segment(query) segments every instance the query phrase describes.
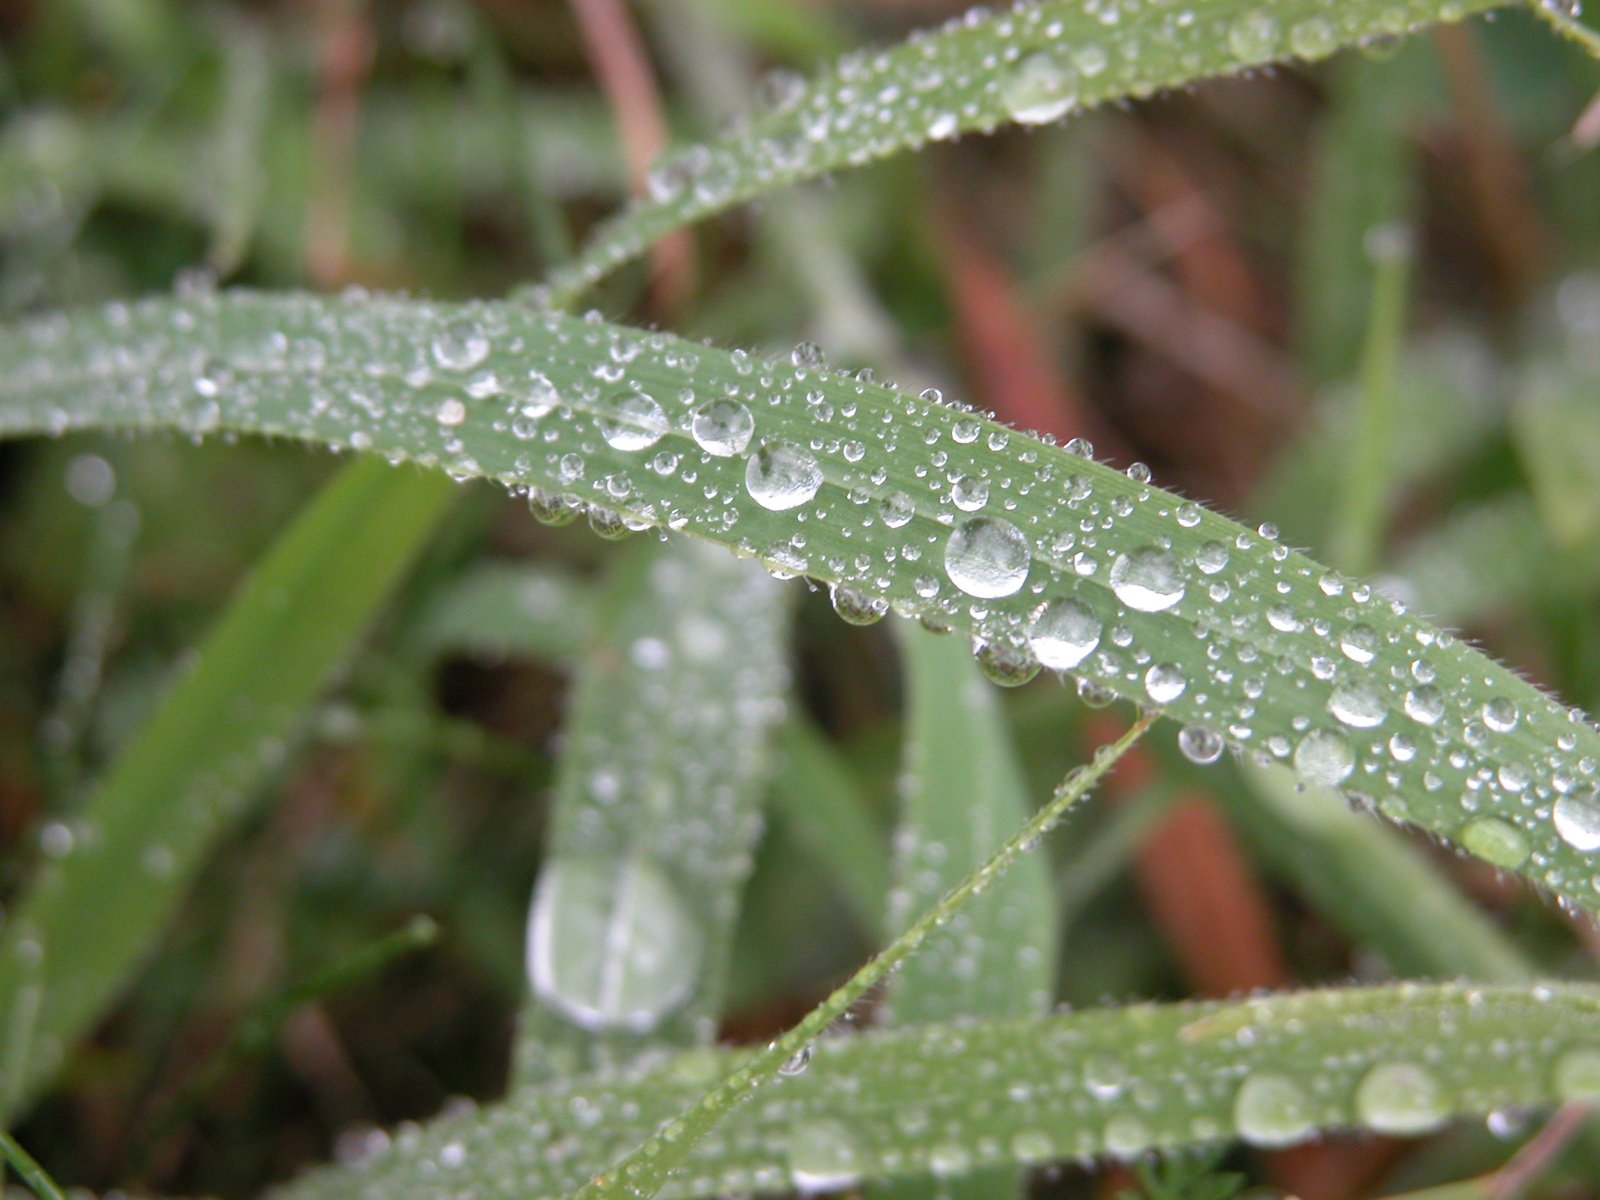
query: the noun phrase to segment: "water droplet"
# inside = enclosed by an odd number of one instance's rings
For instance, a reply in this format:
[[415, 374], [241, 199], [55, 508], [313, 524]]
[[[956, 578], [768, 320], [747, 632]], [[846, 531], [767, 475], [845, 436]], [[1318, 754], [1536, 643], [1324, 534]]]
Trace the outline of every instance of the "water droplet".
[[902, 527], [911, 521], [915, 513], [913, 502], [904, 492], [896, 491], [883, 497], [879, 506], [880, 516], [885, 526], [892, 529]]
[[1444, 711], [1444, 699], [1440, 690], [1432, 685], [1425, 684], [1407, 691], [1403, 704], [1405, 713], [1412, 719], [1422, 724], [1431, 726], [1442, 718]]
[[1244, 14], [1231, 24], [1228, 34], [1229, 48], [1238, 59], [1247, 62], [1257, 62], [1270, 58], [1277, 49], [1280, 32], [1278, 21], [1271, 13], [1263, 9], [1256, 9]]
[[454, 427], [464, 422], [467, 414], [466, 407], [462, 400], [456, 397], [449, 397], [441, 402], [436, 411], [436, 419], [439, 424], [448, 427]]
[[1282, 1075], [1258, 1073], [1247, 1077], [1238, 1091], [1234, 1106], [1234, 1120], [1241, 1137], [1254, 1145], [1266, 1147], [1282, 1147], [1302, 1139], [1316, 1127], [1316, 1113], [1307, 1095], [1298, 1083]]
[[1220, 757], [1225, 747], [1224, 739], [1216, 732], [1203, 724], [1191, 723], [1183, 726], [1178, 733], [1178, 746], [1185, 757], [1196, 764], [1205, 765], [1216, 762]]
[[1491, 730], [1502, 733], [1511, 731], [1517, 725], [1520, 714], [1515, 704], [1506, 697], [1495, 697], [1486, 702], [1482, 709], [1484, 724]]
[[975, 639], [973, 648], [977, 664], [986, 678], [1001, 686], [1010, 687], [1021, 686], [1036, 677], [1040, 670], [1040, 663], [1022, 637], [1010, 633], [992, 637]]
[[556, 1011], [586, 1030], [622, 1029], [648, 1033], [688, 998], [698, 977], [704, 946], [702, 929], [670, 878], [647, 858], [635, 857], [620, 861], [595, 858], [556, 859], [541, 870], [530, 911], [527, 938], [528, 971], [534, 994]]
[[1084, 1062], [1084, 1082], [1091, 1094], [1100, 1101], [1109, 1101], [1119, 1096], [1127, 1085], [1129, 1078], [1128, 1070], [1120, 1060], [1107, 1055], [1092, 1055]]
[[1419, 1134], [1435, 1128], [1444, 1121], [1449, 1111], [1448, 1097], [1440, 1084], [1425, 1068], [1412, 1062], [1379, 1064], [1366, 1074], [1358, 1086], [1355, 1099], [1356, 1111], [1361, 1122], [1376, 1132], [1395, 1135]]
[[1001, 102], [1014, 121], [1025, 124], [1049, 123], [1062, 117], [1074, 107], [1078, 97], [1078, 76], [1073, 67], [1047, 52], [1038, 52], [1021, 59], [1001, 85]]
[[637, 451], [654, 445], [667, 432], [668, 422], [662, 407], [651, 397], [641, 393], [623, 393], [611, 398], [604, 405], [598, 421], [601, 433], [606, 442], [615, 449], [626, 451]]
[[815, 497], [823, 481], [822, 472], [815, 458], [807, 451], [794, 443], [780, 440], [767, 443], [747, 460], [746, 485], [749, 495], [765, 508], [774, 511], [788, 510], [806, 503]]
[[1355, 728], [1370, 728], [1381, 724], [1387, 714], [1381, 697], [1373, 688], [1361, 683], [1351, 683], [1336, 687], [1327, 701], [1327, 710], [1343, 724]]
[[1098, 646], [1102, 631], [1101, 621], [1087, 606], [1072, 598], [1059, 598], [1048, 602], [1035, 610], [1029, 625], [1029, 635], [1032, 651], [1040, 663], [1052, 669], [1067, 670], [1077, 666]]
[[484, 361], [490, 351], [490, 343], [482, 328], [476, 321], [466, 318], [449, 321], [433, 339], [431, 346], [432, 357], [440, 367], [455, 371], [469, 370]]
[[786, 1060], [779, 1068], [779, 1074], [788, 1077], [798, 1076], [804, 1072], [812, 1060], [814, 1051], [811, 1043], [806, 1043]]
[[1147, 546], [1119, 556], [1111, 567], [1110, 584], [1117, 598], [1130, 607], [1143, 612], [1159, 612], [1170, 608], [1183, 598], [1186, 589], [1179, 566], [1171, 554], [1155, 546]]
[[695, 409], [691, 423], [691, 433], [697, 445], [705, 452], [717, 457], [730, 457], [745, 452], [754, 433], [755, 423], [750, 410], [743, 404], [734, 400], [722, 398], [709, 401]]
[[1496, 866], [1507, 869], [1515, 868], [1525, 861], [1530, 851], [1527, 839], [1514, 825], [1494, 817], [1481, 817], [1470, 822], [1461, 832], [1460, 841], [1463, 847], [1476, 856]]
[[1304, 736], [1296, 748], [1293, 759], [1294, 768], [1299, 779], [1306, 784], [1333, 786], [1339, 784], [1350, 775], [1354, 765], [1354, 758], [1350, 744], [1342, 734], [1329, 730], [1315, 730]]
[[826, 369], [827, 365], [826, 355], [822, 349], [813, 342], [803, 341], [796, 344], [791, 353], [791, 362], [796, 368], [819, 370]]
[[1371, 627], [1358, 623], [1345, 631], [1340, 640], [1340, 649], [1350, 661], [1363, 665], [1371, 662], [1375, 656], [1378, 648], [1378, 636]]
[[1131, 1159], [1137, 1156], [1150, 1146], [1152, 1139], [1148, 1129], [1141, 1120], [1127, 1113], [1110, 1118], [1104, 1129], [1104, 1141], [1106, 1152], [1116, 1158]]
[[1221, 571], [1227, 564], [1229, 557], [1227, 549], [1221, 542], [1213, 540], [1202, 544], [1195, 552], [1195, 564], [1203, 574], [1214, 575]]
[[801, 1193], [813, 1193], [840, 1190], [851, 1186], [859, 1179], [862, 1169], [861, 1155], [848, 1128], [840, 1122], [832, 1120], [806, 1121], [792, 1128], [787, 1139], [787, 1155], [792, 1185]]
[[989, 486], [986, 480], [978, 476], [960, 475], [951, 484], [951, 502], [959, 509], [966, 512], [973, 512], [983, 507], [989, 497]]
[[994, 517], [980, 517], [968, 520], [954, 529], [947, 540], [945, 551], [945, 568], [950, 579], [961, 591], [978, 598], [997, 598], [1012, 595], [1021, 589], [1027, 577], [1030, 564], [1030, 551], [1026, 537], [1010, 522]]
[[835, 584], [830, 587], [830, 599], [836, 614], [848, 623], [860, 626], [875, 624], [887, 613], [889, 605], [886, 599], [846, 586]]
[[1310, 17], [1291, 26], [1289, 33], [1290, 50], [1297, 56], [1308, 59], [1316, 59], [1327, 56], [1338, 46], [1337, 32], [1331, 23], [1319, 17]]
[[1555, 1091], [1565, 1102], [1582, 1102], [1600, 1099], [1600, 1049], [1580, 1048], [1565, 1052], [1556, 1063], [1554, 1074]]
[[1097, 709], [1107, 707], [1117, 699], [1116, 694], [1111, 689], [1088, 677], [1079, 677], [1076, 687], [1079, 698], [1087, 707]]
[[1556, 831], [1563, 841], [1580, 852], [1590, 853], [1600, 849], [1600, 792], [1570, 792], [1559, 797], [1553, 806], [1552, 817]]
[[537, 488], [530, 491], [528, 501], [530, 511], [537, 520], [546, 525], [555, 526], [570, 524], [583, 512], [583, 506], [575, 498]]
[[1188, 682], [1181, 669], [1174, 663], [1159, 663], [1149, 668], [1145, 675], [1145, 687], [1150, 700], [1156, 705], [1166, 705], [1181, 696]]

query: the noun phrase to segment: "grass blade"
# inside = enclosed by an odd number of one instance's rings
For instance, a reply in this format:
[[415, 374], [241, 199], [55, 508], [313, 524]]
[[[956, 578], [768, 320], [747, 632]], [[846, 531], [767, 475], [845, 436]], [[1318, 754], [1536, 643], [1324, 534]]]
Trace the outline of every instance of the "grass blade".
[[603, 525], [666, 525], [836, 586], [839, 601], [869, 615], [887, 605], [976, 635], [988, 674], [1016, 683], [1046, 664], [1215, 731], [1239, 751], [1294, 765], [1303, 782], [1325, 785], [1460, 845], [1481, 844], [1487, 831], [1507, 847], [1499, 862], [1582, 909], [1600, 910], [1599, 730], [1476, 650], [1410, 616], [1401, 605], [1256, 532], [1147, 483], [949, 405], [808, 365], [782, 365], [655, 335], [510, 305], [451, 305], [355, 296], [335, 300], [238, 294], [156, 301], [28, 323], [0, 333], [0, 435], [99, 427], [251, 432], [359, 448], [575, 498]]
[[1160, 5], [1125, 6], [1113, 21], [1076, 0], [1047, 0], [990, 15], [980, 9], [886, 51], [853, 54], [752, 120], [734, 137], [681, 152], [653, 173], [652, 194], [602, 227], [577, 259], [550, 276], [549, 293], [555, 306], [566, 306], [596, 281], [669, 231], [782, 187], [966, 132], [991, 130], [1003, 123], [1043, 124], [1101, 102], [1138, 98], [1208, 76], [1228, 74], [1295, 57], [1314, 61], [1361, 40], [1400, 33], [1417, 24], [1447, 17], [1454, 20], [1495, 6], [1487, 0], [1353, 0], [1334, 6], [1318, 0], [1210, 0], [1177, 8]]
[[347, 471], [302, 515], [257, 568], [200, 649], [197, 665], [173, 686], [160, 708], [98, 786], [82, 815], [85, 831], [69, 854], [45, 867], [0, 933], [0, 1011], [4, 1088], [0, 1109], [9, 1116], [34, 1097], [152, 942], [216, 838], [237, 818], [264, 777], [278, 764], [302, 713], [321, 690], [432, 528], [454, 490], [445, 478], [396, 471], [377, 461], [365, 461]]
[[[1263, 1146], [1281, 1145], [1323, 1129], [1365, 1127], [1403, 1136], [1436, 1127], [1451, 1117], [1593, 1097], [1600, 1065], [1600, 990], [1588, 985], [1487, 987], [1441, 984], [1334, 990], [1217, 1003], [1137, 1006], [1012, 1020], [920, 1027], [823, 1041], [809, 1070], [758, 1092], [662, 1189], [665, 1198], [833, 1187], [911, 1177], [964, 1157], [971, 1166], [1029, 1165], [1096, 1156], [1122, 1157], [1237, 1138]], [[708, 1078], [751, 1062], [749, 1051], [697, 1051], [631, 1077], [601, 1076], [520, 1092], [497, 1110], [437, 1123], [361, 1167], [320, 1171], [276, 1193], [275, 1200], [378, 1200], [400, 1194], [431, 1200], [470, 1192], [482, 1200], [561, 1195], [693, 1100]]]
[[583, 654], [556, 783], [550, 834], [529, 917], [528, 957], [532, 994], [520, 1038], [520, 1077], [536, 1080], [626, 1063], [647, 1048], [708, 1042], [715, 1032], [739, 902], [761, 827], [760, 808], [772, 762], [770, 736], [782, 712], [787, 680], [784, 645], [788, 594], [757, 568], [693, 542], [643, 544], [617, 559], [601, 600], [598, 632]]
[[525, 658], [545, 663], [569, 663], [592, 637], [592, 595], [586, 584], [571, 573], [547, 564], [495, 561], [470, 568], [431, 601], [410, 635], [420, 653], [465, 655], [489, 659]]

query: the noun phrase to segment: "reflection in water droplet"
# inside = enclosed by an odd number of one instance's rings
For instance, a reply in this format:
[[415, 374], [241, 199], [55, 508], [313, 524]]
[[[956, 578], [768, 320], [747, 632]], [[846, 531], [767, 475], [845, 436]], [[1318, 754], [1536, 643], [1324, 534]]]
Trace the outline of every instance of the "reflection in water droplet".
[[702, 930], [674, 884], [659, 867], [640, 857], [618, 862], [593, 857], [551, 861], [540, 872], [529, 917], [527, 939], [528, 971], [535, 995], [556, 1011], [586, 1030], [622, 1029], [649, 1032], [688, 998], [699, 972], [704, 946]]
[[1130, 607], [1143, 612], [1159, 612], [1170, 608], [1183, 598], [1186, 589], [1178, 563], [1169, 552], [1154, 546], [1147, 546], [1119, 556], [1113, 564], [1110, 574], [1111, 587], [1117, 598]]
[[860, 626], [871, 625], [880, 620], [888, 611], [888, 601], [884, 598], [842, 585], [835, 584], [830, 587], [830, 599], [835, 612], [848, 623]]
[[703, 451], [717, 457], [730, 457], [744, 452], [753, 436], [755, 424], [752, 414], [745, 405], [734, 400], [723, 398], [710, 401], [695, 409], [691, 421], [691, 433], [696, 443]]
[[1072, 598], [1060, 598], [1049, 602], [1036, 609], [1029, 624], [1029, 637], [1032, 651], [1041, 664], [1052, 669], [1064, 670], [1076, 667], [1099, 645], [1102, 630], [1102, 623], [1087, 606]]
[[1030, 560], [1029, 546], [1025, 536], [1010, 522], [998, 518], [981, 517], [968, 520], [954, 529], [947, 540], [945, 551], [945, 567], [950, 580], [965, 593], [980, 598], [997, 598], [1011, 595], [1020, 590], [1028, 575]]
[[1073, 67], [1047, 52], [1039, 52], [1023, 57], [1001, 84], [1001, 102], [1014, 121], [1025, 124], [1040, 124], [1054, 121], [1066, 115], [1078, 101], [1078, 76]]
[[973, 650], [978, 667], [985, 677], [1000, 686], [1014, 687], [1026, 684], [1039, 674], [1040, 664], [1024, 638], [1014, 634], [1006, 633], [990, 637], [981, 637], [974, 640]]
[[1309, 733], [1301, 740], [1294, 753], [1293, 764], [1298, 777], [1306, 784], [1330, 786], [1337, 785], [1349, 776], [1353, 769], [1354, 759], [1350, 744], [1342, 734], [1328, 730], [1317, 730]]
[[1363, 1124], [1380, 1133], [1399, 1135], [1417, 1134], [1431, 1130], [1443, 1122], [1449, 1111], [1448, 1097], [1440, 1084], [1425, 1068], [1412, 1062], [1379, 1064], [1370, 1070], [1358, 1085], [1355, 1102], [1358, 1117]]
[[1150, 700], [1156, 705], [1165, 705], [1177, 699], [1186, 689], [1187, 681], [1181, 669], [1174, 663], [1159, 663], [1149, 668], [1145, 676], [1145, 687]]
[[1225, 747], [1224, 739], [1217, 733], [1203, 724], [1191, 723], [1181, 727], [1178, 736], [1178, 744], [1181, 752], [1191, 761], [1201, 766], [1216, 762], [1220, 757]]
[[1588, 853], [1600, 850], [1600, 793], [1590, 791], [1568, 793], [1559, 797], [1553, 806], [1552, 817], [1557, 833], [1566, 844], [1581, 852]]
[[1259, 1073], [1246, 1078], [1235, 1098], [1234, 1119], [1240, 1136], [1255, 1145], [1267, 1147], [1285, 1146], [1301, 1139], [1313, 1130], [1316, 1124], [1315, 1111], [1306, 1093], [1298, 1083], [1282, 1075]]
[[790, 1130], [787, 1141], [787, 1157], [792, 1185], [801, 1193], [812, 1193], [839, 1190], [853, 1185], [860, 1177], [863, 1165], [859, 1151], [848, 1128], [840, 1122], [832, 1120], [817, 1120], [799, 1123]]
[[779, 1068], [779, 1074], [788, 1077], [793, 1077], [802, 1074], [809, 1065], [813, 1057], [813, 1046], [808, 1042], [787, 1059]]
[[788, 441], [774, 441], [766, 444], [747, 460], [746, 487], [752, 498], [770, 511], [783, 511], [805, 504], [815, 497], [821, 486], [823, 476], [816, 459], [802, 447]]

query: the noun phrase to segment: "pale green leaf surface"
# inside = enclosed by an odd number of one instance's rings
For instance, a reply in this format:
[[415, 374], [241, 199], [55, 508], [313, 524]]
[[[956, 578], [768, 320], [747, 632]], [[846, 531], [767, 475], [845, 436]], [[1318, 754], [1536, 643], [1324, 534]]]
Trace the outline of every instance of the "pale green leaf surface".
[[238, 818], [265, 776], [284, 759], [287, 739], [435, 524], [454, 491], [446, 479], [365, 460], [343, 473], [276, 543], [200, 648], [195, 665], [175, 682], [162, 704], [92, 794], [80, 817], [81, 832], [69, 854], [48, 864], [12, 912], [0, 936], [0, 1064], [5, 1114], [32, 1100], [151, 943], [218, 837]]
[[551, 296], [563, 305], [666, 232], [784, 186], [967, 132], [988, 132], [1006, 122], [1045, 123], [1100, 102], [1138, 98], [1206, 76], [1227, 74], [1291, 58], [1317, 60], [1360, 40], [1398, 33], [1445, 16], [1455, 19], [1495, 6], [1485, 0], [1354, 0], [1331, 6], [1323, 0], [1201, 0], [1180, 5], [1154, 2], [1100, 10], [1073, 0], [1047, 0], [996, 13], [977, 10], [884, 51], [851, 54], [809, 84], [795, 88], [730, 138], [677, 153], [653, 173], [651, 195], [603, 226], [578, 258], [551, 276]]
[[[1362, 1126], [1401, 1135], [1432, 1130], [1450, 1117], [1585, 1098], [1600, 1090], [1600, 991], [1588, 986], [1473, 987], [1446, 984], [1314, 992], [1223, 1003], [1145, 1006], [999, 1021], [917, 1027], [824, 1040], [808, 1070], [765, 1087], [701, 1142], [683, 1171], [669, 1179], [659, 1195], [671, 1198], [785, 1190], [898, 1179], [929, 1172], [936, 1161], [965, 1168], [1031, 1164], [1240, 1139], [1269, 1147], [1304, 1138], [1314, 1129]], [[561, 1197], [642, 1138], [749, 1054], [702, 1048], [637, 1075], [581, 1078], [519, 1092], [494, 1110], [437, 1121], [354, 1169], [321, 1170], [274, 1193], [277, 1200], [376, 1200], [402, 1194], [421, 1200], [473, 1194], [483, 1200]]]
[[581, 651], [591, 635], [593, 590], [571, 572], [547, 563], [491, 562], [471, 567], [432, 598], [410, 635], [420, 652], [434, 654], [462, 654], [488, 659], [524, 658], [551, 663], [570, 663]]
[[757, 567], [692, 541], [641, 543], [616, 558], [599, 602], [598, 625], [581, 658], [556, 782], [548, 840], [530, 910], [527, 949], [532, 994], [520, 1036], [518, 1073], [530, 1081], [619, 1065], [652, 1046], [708, 1042], [715, 1033], [740, 897], [752, 861], [771, 764], [770, 735], [785, 710], [788, 593]]
[[[253, 432], [362, 448], [508, 484], [563, 492], [640, 524], [665, 524], [978, 636], [983, 659], [1012, 672], [1029, 651], [1130, 698], [1159, 703], [1176, 720], [1205, 723], [1245, 751], [1294, 764], [1303, 779], [1370, 799], [1383, 813], [1462, 844], [1467, 827], [1499, 821], [1521, 860], [1501, 863], [1582, 908], [1599, 908], [1600, 800], [1594, 795], [1600, 731], [1475, 650], [1409, 616], [1393, 601], [1241, 526], [1143, 482], [951, 406], [811, 367], [791, 367], [637, 331], [505, 305], [459, 306], [357, 296], [336, 300], [232, 294], [181, 301], [160, 300], [23, 324], [0, 336], [0, 430], [14, 435], [102, 426]], [[749, 444], [729, 454], [729, 423]]]

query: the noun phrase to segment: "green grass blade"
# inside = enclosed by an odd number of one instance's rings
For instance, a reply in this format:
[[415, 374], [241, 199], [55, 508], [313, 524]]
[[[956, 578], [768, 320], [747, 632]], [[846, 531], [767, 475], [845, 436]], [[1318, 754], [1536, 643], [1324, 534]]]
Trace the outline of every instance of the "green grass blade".
[[591, 637], [593, 620], [591, 588], [571, 572], [546, 563], [489, 562], [468, 569], [430, 601], [410, 635], [418, 651], [425, 654], [458, 654], [494, 660], [520, 657], [546, 663], [571, 663]]
[[769, 744], [787, 686], [784, 638], [789, 594], [757, 568], [691, 541], [666, 546], [645, 542], [617, 559], [600, 602], [599, 628], [583, 653], [556, 783], [547, 847], [529, 914], [528, 961], [532, 993], [520, 1038], [519, 1075], [538, 1080], [621, 1064], [653, 1046], [705, 1043], [714, 1035], [742, 888], [750, 871], [772, 757]]
[[[977, 670], [966, 645], [907, 624], [899, 641], [905, 662], [907, 705], [905, 763], [900, 782], [901, 816], [896, 835], [896, 886], [890, 897], [889, 930], [898, 933], [963, 875], [983, 861], [1032, 811], [1009, 729], [1000, 711], [998, 695]], [[959, 913], [898, 974], [888, 990], [887, 1009], [894, 1022], [910, 1024], [949, 1020], [959, 1016], [1010, 1017], [1045, 1011], [1053, 999], [1058, 933], [1048, 862], [1032, 855]]]
[[374, 459], [346, 470], [295, 523], [258, 566], [200, 649], [196, 666], [173, 685], [162, 705], [93, 793], [81, 817], [84, 833], [69, 854], [45, 867], [0, 933], [0, 1061], [4, 1079], [3, 1110], [8, 1116], [35, 1097], [156, 936], [213, 842], [241, 812], [262, 780], [283, 757], [284, 741], [332, 675], [452, 498], [453, 488], [444, 477], [397, 471]]
[[[1600, 1088], [1600, 990], [1588, 986], [1484, 987], [1444, 984], [1322, 991], [1221, 1003], [1137, 1006], [1012, 1020], [923, 1027], [825, 1040], [808, 1071], [765, 1088], [708, 1140], [659, 1194], [669, 1198], [844, 1187], [923, 1174], [939, 1162], [987, 1166], [1036, 1164], [1242, 1139], [1263, 1146], [1281, 1145], [1322, 1129], [1361, 1127], [1402, 1135], [1431, 1129], [1451, 1117], [1591, 1098]], [[707, 1079], [751, 1060], [748, 1051], [698, 1051], [634, 1076], [581, 1079], [521, 1092], [494, 1110], [436, 1123], [357, 1169], [324, 1169], [278, 1192], [274, 1200], [376, 1200], [401, 1194], [426, 1200], [470, 1193], [482, 1200], [561, 1195], [695, 1098]]]
[[607, 524], [666, 525], [838, 587], [840, 601], [868, 614], [885, 605], [976, 635], [990, 677], [1023, 680], [1037, 667], [1034, 656], [1183, 721], [1203, 723], [1243, 752], [1294, 765], [1304, 782], [1334, 786], [1388, 815], [1465, 846], [1495, 824], [1519, 860], [1499, 862], [1577, 906], [1600, 911], [1599, 730], [1470, 646], [1413, 618], [1398, 604], [1271, 539], [1145, 482], [944, 403], [810, 366], [795, 366], [513, 305], [448, 305], [360, 296], [334, 300], [242, 294], [155, 301], [21, 324], [0, 334], [0, 435], [101, 427], [250, 432], [358, 448], [578, 499]]
[[1366, 39], [1405, 32], [1414, 25], [1443, 18], [1456, 19], [1495, 6], [1487, 0], [1350, 0], [1335, 6], [1320, 0], [1204, 0], [1177, 8], [1154, 4], [1122, 7], [1114, 20], [1076, 0], [1047, 0], [992, 14], [979, 10], [882, 52], [853, 54], [767, 111], [759, 113], [734, 137], [678, 153], [654, 173], [651, 194], [602, 227], [578, 258], [552, 275], [548, 286], [555, 306], [568, 304], [606, 274], [668, 231], [779, 188], [966, 132], [989, 131], [1006, 122], [1045, 123], [1099, 103], [1147, 96], [1159, 90], [1292, 58], [1314, 60]]

